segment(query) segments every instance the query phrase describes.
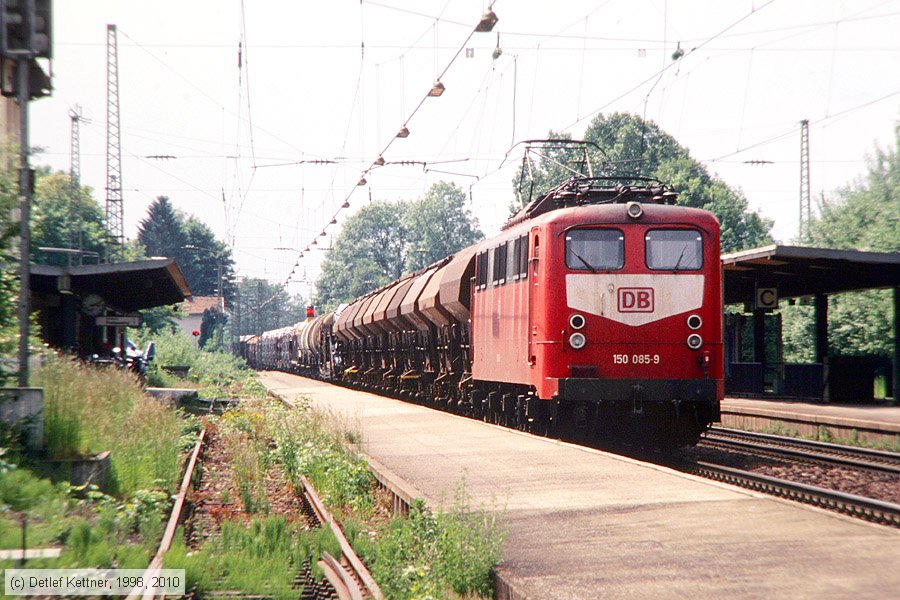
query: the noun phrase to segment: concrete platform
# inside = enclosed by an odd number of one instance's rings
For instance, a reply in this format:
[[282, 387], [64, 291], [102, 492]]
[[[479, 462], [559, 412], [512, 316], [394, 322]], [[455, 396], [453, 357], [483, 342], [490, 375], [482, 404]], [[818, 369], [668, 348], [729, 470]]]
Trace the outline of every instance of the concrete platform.
[[722, 401], [722, 426], [764, 431], [779, 428], [805, 436], [813, 436], [825, 430], [836, 439], [852, 439], [896, 446], [900, 445], [900, 407], [869, 404], [819, 404], [782, 400], [736, 398], [730, 397]]
[[875, 525], [703, 480], [602, 452], [544, 439], [365, 393], [357, 392], [281, 373], [263, 373], [262, 380], [269, 389], [288, 398], [309, 396], [314, 406], [331, 411], [362, 432], [364, 450], [414, 488], [433, 506], [452, 505], [453, 492], [462, 480], [473, 501], [502, 512], [509, 529], [504, 563], [499, 569], [499, 598], [559, 599], [630, 598], [895, 598], [900, 590], [900, 531]]

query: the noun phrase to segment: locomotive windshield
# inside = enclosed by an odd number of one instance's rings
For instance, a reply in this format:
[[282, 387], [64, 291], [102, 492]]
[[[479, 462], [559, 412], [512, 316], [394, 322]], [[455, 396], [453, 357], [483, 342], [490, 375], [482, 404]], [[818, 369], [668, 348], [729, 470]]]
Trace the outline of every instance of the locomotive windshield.
[[701, 268], [703, 263], [703, 246], [701, 233], [695, 230], [652, 230], [647, 232], [645, 239], [645, 248], [647, 265], [650, 269], [659, 270], [696, 270]]
[[620, 269], [624, 264], [624, 235], [620, 230], [612, 229], [574, 229], [566, 232], [566, 266], [571, 269], [593, 271]]

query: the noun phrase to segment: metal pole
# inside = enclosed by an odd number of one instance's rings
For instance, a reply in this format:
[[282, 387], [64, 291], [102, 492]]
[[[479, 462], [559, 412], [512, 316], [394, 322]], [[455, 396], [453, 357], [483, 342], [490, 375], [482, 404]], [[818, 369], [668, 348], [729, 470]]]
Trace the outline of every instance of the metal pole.
[[29, 98], [29, 59], [20, 57], [17, 61], [17, 74], [18, 82], [17, 99], [19, 107], [19, 116], [20, 128], [19, 135], [20, 157], [19, 182], [21, 199], [20, 220], [20, 289], [18, 310], [19, 324], [19, 336], [18, 359], [19, 363], [18, 380], [19, 387], [27, 387], [29, 380], [29, 338], [30, 292], [30, 223], [31, 177], [29, 162], [28, 102]]
[[223, 332], [225, 309], [223, 300], [224, 296], [222, 287], [223, 285], [223, 266], [221, 258], [217, 257], [218, 277], [218, 288], [217, 301], [220, 312], [217, 329], [217, 340], [218, 350], [221, 351], [223, 343]]

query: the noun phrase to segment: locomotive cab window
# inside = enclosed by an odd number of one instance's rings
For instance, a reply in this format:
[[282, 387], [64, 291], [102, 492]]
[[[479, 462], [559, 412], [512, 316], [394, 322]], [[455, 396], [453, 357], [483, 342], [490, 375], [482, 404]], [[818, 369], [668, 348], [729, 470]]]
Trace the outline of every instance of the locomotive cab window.
[[593, 229], [574, 229], [566, 232], [565, 245], [565, 258], [567, 267], [574, 270], [585, 270], [595, 272], [602, 270], [612, 270], [621, 269], [624, 265], [624, 235], [622, 231], [615, 229]]
[[649, 268], [655, 270], [670, 270], [674, 271], [697, 270], [703, 267], [703, 245], [701, 233], [695, 230], [677, 229], [679, 230], [651, 230], [646, 233], [645, 240], [646, 263]]

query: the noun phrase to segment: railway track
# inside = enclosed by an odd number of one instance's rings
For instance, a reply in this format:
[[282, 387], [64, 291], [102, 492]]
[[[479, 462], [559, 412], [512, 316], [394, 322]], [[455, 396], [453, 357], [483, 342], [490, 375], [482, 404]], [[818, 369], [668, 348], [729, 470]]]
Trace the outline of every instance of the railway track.
[[[743, 469], [721, 463], [734, 461], [735, 456], [751, 464], [760, 458], [788, 465], [814, 465], [840, 473], [854, 471], [879, 482], [892, 481], [900, 476], [900, 456], [896, 453], [727, 429], [712, 428], [693, 451], [695, 459], [668, 465], [707, 478], [831, 510], [876, 523], [900, 528], [900, 504], [893, 502], [803, 482], [804, 468], [793, 470], [783, 467], [779, 471], [788, 473], [789, 478], [764, 474], [765, 468]], [[695, 458], [708, 455], [714, 458], [714, 462]]]
[[[313, 559], [293, 566], [293, 589], [297, 590], [299, 600], [380, 600], [384, 597], [379, 587], [344, 535], [338, 522], [329, 512], [311, 484], [305, 477], [301, 477], [302, 486], [290, 508], [303, 518], [308, 528], [329, 527], [340, 545], [340, 551], [335, 557], [324, 551], [317, 562], [325, 578], [319, 579], [313, 575]], [[196, 549], [211, 539], [219, 536], [219, 522], [229, 514], [229, 504], [217, 501], [219, 493], [201, 492], [203, 481], [214, 484], [211, 489], [217, 490], [214, 480], [224, 480], [230, 476], [223, 471], [221, 462], [213, 469], [206, 468], [210, 447], [216, 444], [216, 434], [209, 435], [204, 430], [186, 466], [182, 486], [171, 515], [162, 543], [148, 570], [159, 569], [163, 563], [163, 557], [172, 544], [178, 524], [184, 524], [190, 546]], [[272, 597], [265, 593], [239, 592], [225, 588], [221, 590], [206, 590], [203, 596], [227, 600], [268, 600]], [[132, 594], [128, 600], [153, 597], [157, 591], [152, 589], [142, 594]], [[207, 532], [202, 536], [198, 534], [198, 530]]]
[[726, 483], [816, 506], [873, 522], [900, 528], [900, 504], [890, 503], [828, 489], [723, 466], [702, 462], [696, 462], [688, 469], [694, 474]]
[[900, 476], [900, 454], [886, 451], [827, 443], [803, 439], [722, 428], [712, 428], [700, 441], [699, 446], [719, 448], [726, 450], [737, 450], [762, 456], [766, 456], [818, 463], [833, 467], [867, 469], [882, 473]]

